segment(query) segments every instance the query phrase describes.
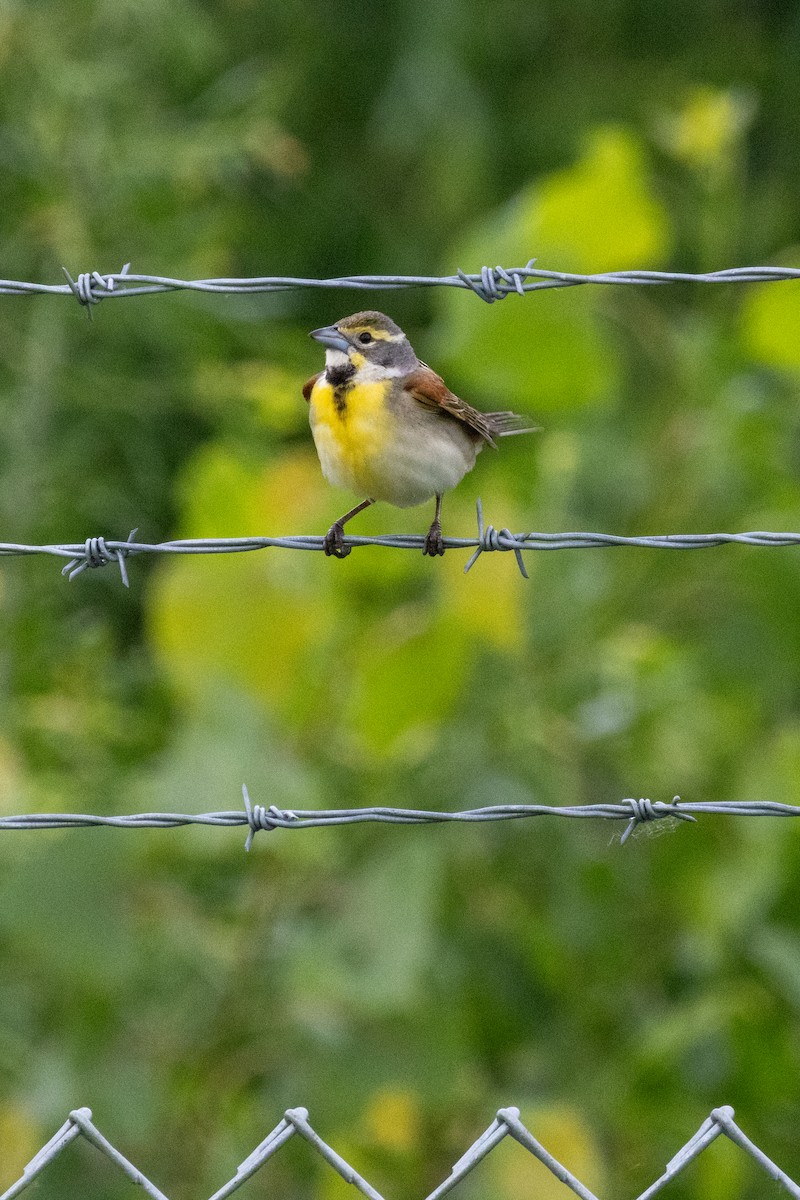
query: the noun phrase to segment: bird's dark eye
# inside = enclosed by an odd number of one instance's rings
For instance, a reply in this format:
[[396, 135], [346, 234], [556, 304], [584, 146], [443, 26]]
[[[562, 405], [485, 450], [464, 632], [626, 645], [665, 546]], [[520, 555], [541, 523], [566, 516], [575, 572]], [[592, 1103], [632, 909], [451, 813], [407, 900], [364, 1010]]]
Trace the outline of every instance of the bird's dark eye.
[[370, 332], [364, 331], [358, 335], [358, 341], [363, 345], [367, 345], [373, 341], [373, 337]]

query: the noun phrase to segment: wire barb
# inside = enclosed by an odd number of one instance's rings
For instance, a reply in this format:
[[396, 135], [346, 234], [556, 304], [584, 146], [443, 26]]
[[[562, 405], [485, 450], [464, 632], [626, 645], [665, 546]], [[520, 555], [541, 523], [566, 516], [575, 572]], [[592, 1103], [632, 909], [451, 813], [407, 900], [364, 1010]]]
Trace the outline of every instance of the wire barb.
[[680, 796], [675, 795], [671, 804], [665, 804], [661, 802], [652, 803], [649, 799], [640, 799], [628, 798], [621, 802], [630, 806], [631, 812], [631, 818], [620, 838], [620, 845], [624, 845], [639, 824], [644, 822], [657, 820], [665, 818], [677, 818], [685, 821], [696, 822], [696, 818], [688, 812], [682, 811], [676, 807], [680, 802]]
[[488, 304], [504, 299], [510, 292], [515, 292], [521, 296], [525, 295], [524, 279], [530, 275], [537, 259], [531, 258], [524, 268], [507, 270], [501, 266], [492, 267], [486, 266], [482, 267], [479, 278], [465, 273], [461, 268], [457, 268], [457, 275], [463, 284]]
[[[529, 577], [522, 557], [520, 540], [505, 527], [498, 532], [491, 524], [484, 526], [483, 512], [481, 499], [477, 498], [476, 502], [478, 533], [478, 543], [477, 548], [464, 567], [465, 574], [471, 569], [481, 554], [485, 552], [501, 550], [506, 551], [510, 550], [514, 551], [519, 571], [526, 581]], [[518, 537], [523, 539], [525, 534]]]
[[287, 828], [298, 819], [295, 813], [288, 811], [283, 811], [272, 804], [268, 809], [261, 805], [252, 805], [247, 787], [243, 783], [242, 792], [245, 806], [246, 818], [249, 830], [245, 844], [245, 851], [250, 851], [255, 834], [260, 831], [270, 831], [279, 827]]
[[[83, 554], [72, 559], [62, 568], [61, 574], [67, 576], [70, 582], [83, 571], [88, 568], [100, 568], [113, 561], [117, 562], [123, 584], [128, 589], [130, 585], [125, 560], [130, 551], [124, 543], [120, 544], [114, 543], [110, 548], [103, 536], [87, 538], [84, 547]], [[133, 528], [126, 542], [131, 543], [139, 529]]]
[[[67, 280], [69, 288], [78, 301], [80, 305], [86, 308], [87, 316], [91, 319], [91, 306], [96, 304], [105, 296], [113, 294], [117, 282], [122, 281], [127, 277], [131, 264], [127, 262], [119, 273], [103, 276], [98, 271], [93, 271], [79, 274], [77, 280], [73, 278], [65, 266], [61, 268]], [[94, 286], [101, 290], [95, 293]]]

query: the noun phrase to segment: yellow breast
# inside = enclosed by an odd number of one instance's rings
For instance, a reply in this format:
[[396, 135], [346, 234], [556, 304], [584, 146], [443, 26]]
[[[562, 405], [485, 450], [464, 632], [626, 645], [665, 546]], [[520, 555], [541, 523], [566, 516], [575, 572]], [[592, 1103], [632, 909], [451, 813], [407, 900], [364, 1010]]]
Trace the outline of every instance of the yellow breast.
[[335, 485], [367, 495], [372, 493], [380, 475], [380, 463], [391, 434], [392, 418], [385, 401], [392, 384], [390, 380], [355, 383], [346, 390], [334, 389], [323, 374], [313, 388], [310, 399], [310, 423], [324, 475]]

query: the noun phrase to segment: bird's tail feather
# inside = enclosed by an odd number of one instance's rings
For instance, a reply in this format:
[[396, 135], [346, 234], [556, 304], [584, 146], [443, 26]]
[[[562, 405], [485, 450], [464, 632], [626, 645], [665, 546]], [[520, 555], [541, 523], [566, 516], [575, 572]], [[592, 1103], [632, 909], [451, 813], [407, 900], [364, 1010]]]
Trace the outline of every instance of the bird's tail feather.
[[529, 418], [508, 411], [489, 413], [485, 415], [493, 436], [499, 437], [538, 432], [542, 430], [540, 425], [531, 424]]

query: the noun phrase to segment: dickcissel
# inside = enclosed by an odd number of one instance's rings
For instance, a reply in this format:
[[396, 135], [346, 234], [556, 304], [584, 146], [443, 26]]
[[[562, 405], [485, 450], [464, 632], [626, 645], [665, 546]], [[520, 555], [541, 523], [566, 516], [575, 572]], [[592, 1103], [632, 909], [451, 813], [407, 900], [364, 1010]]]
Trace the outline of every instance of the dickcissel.
[[537, 429], [512, 412], [481, 413], [454, 395], [440, 376], [418, 358], [405, 334], [392, 319], [377, 311], [363, 311], [309, 334], [326, 348], [326, 369], [308, 380], [302, 392], [310, 407], [310, 425], [324, 476], [334, 485], [366, 497], [331, 526], [324, 540], [325, 554], [343, 558], [351, 551], [342, 538], [344, 524], [379, 499], [401, 508], [416, 506], [435, 496], [435, 514], [424, 544], [423, 554], [434, 556], [445, 553], [440, 522], [442, 494], [455, 487], [472, 467], [484, 443], [496, 449], [496, 438]]

